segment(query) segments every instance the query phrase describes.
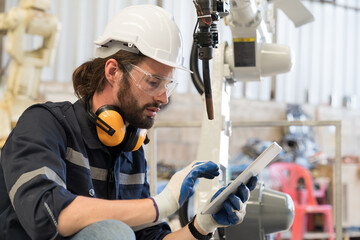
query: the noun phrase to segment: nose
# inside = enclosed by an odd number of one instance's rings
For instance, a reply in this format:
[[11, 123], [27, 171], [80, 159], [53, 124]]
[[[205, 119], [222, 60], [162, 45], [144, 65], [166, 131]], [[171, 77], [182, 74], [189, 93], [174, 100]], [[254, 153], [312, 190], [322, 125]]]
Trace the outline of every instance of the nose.
[[163, 91], [163, 93], [159, 94], [155, 96], [154, 95], [154, 99], [157, 103], [158, 102], [162, 104], [167, 104], [168, 102], [168, 97], [166, 91]]

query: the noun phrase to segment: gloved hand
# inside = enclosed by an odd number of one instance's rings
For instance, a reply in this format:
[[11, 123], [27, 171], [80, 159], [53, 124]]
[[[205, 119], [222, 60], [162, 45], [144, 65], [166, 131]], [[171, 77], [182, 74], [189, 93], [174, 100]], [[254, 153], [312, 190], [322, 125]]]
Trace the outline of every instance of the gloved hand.
[[[256, 187], [258, 179], [256, 176], [252, 176], [246, 185], [242, 183], [235, 194], [230, 194], [228, 198], [223, 202], [223, 206], [217, 213], [213, 214], [201, 214], [201, 209], [196, 216], [195, 220], [202, 231], [208, 233], [213, 232], [219, 227], [225, 227], [242, 223], [244, 217], [246, 213], [246, 203], [250, 196], [250, 192]], [[216, 192], [213, 196], [209, 202], [216, 198], [226, 187], [223, 187]]]
[[203, 177], [208, 179], [212, 179], [219, 175], [219, 169], [218, 165], [213, 162], [209, 161], [210, 162], [193, 162], [185, 168], [178, 172], [174, 174], [162, 192], [154, 197], [153, 198], [158, 211], [158, 215], [156, 220], [161, 219], [170, 215], [180, 208], [183, 204], [194, 192], [194, 187], [195, 183], [198, 178]]

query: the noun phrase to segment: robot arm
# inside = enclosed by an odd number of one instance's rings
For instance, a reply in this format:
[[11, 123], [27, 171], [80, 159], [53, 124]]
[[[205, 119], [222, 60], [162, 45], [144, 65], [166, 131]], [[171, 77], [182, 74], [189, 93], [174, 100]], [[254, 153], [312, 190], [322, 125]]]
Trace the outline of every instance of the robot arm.
[[24, 58], [23, 49], [23, 37], [25, 33], [26, 29], [26, 24], [25, 26], [26, 18], [26, 13], [23, 9], [17, 8], [13, 8], [7, 13], [1, 14], [0, 23], [0, 30], [7, 36], [6, 43], [6, 49], [9, 54], [15, 61], [20, 62]]
[[[194, 72], [192, 78], [195, 85], [200, 94], [205, 93], [205, 100], [208, 118], [210, 120], [214, 119], [212, 93], [210, 77], [209, 62], [213, 57], [213, 48], [216, 48], [218, 43], [218, 34], [216, 22], [221, 18], [226, 16], [225, 20], [231, 30], [232, 34], [233, 44], [227, 48], [225, 56], [226, 62], [230, 65], [230, 69], [236, 79], [242, 81], [259, 81], [261, 77], [270, 76], [291, 71], [293, 64], [291, 49], [287, 46], [272, 43], [272, 34], [274, 26], [273, 11], [273, 3], [287, 14], [290, 19], [294, 21], [295, 25], [299, 26], [313, 20], [313, 16], [302, 4], [299, 0], [234, 0], [229, 3], [225, 0], [193, 0], [195, 6], [197, 11], [198, 20], [194, 32], [194, 42], [190, 61], [191, 68]], [[198, 59], [202, 60], [203, 71], [202, 80], [198, 71], [197, 64]], [[300, 15], [298, 11], [305, 13]]]
[[[0, 32], [7, 35], [6, 45], [6, 49], [9, 54], [15, 61], [23, 63], [23, 62], [30, 61], [35, 65], [40, 67], [50, 65], [53, 59], [59, 36], [59, 31], [60, 27], [58, 18], [56, 16], [49, 14], [44, 10], [30, 7], [19, 7], [10, 9], [8, 13], [4, 14], [0, 14]], [[26, 33], [30, 36], [38, 36], [42, 37], [43, 43], [39, 48], [29, 51], [25, 51], [23, 47], [23, 40]]]
[[5, 33], [9, 30], [15, 29], [19, 22], [19, 21], [22, 16], [18, 16], [18, 13], [16, 13], [15, 9], [11, 9], [8, 13], [1, 13], [0, 16], [0, 30], [2, 34], [7, 34]]
[[[225, 20], [232, 32], [232, 44], [222, 43], [214, 50], [212, 69], [213, 100], [215, 113], [213, 121], [208, 121], [209, 110], [204, 115], [201, 127], [201, 136], [197, 156], [197, 161], [212, 161], [219, 164], [222, 171], [221, 177], [212, 181], [200, 181], [194, 197], [194, 208], [203, 205], [218, 186], [227, 182], [229, 139], [231, 132], [230, 110], [229, 106], [231, 90], [229, 91], [232, 82], [227, 79], [234, 78], [240, 81], [259, 81], [261, 77], [274, 75], [289, 71], [293, 65], [289, 47], [272, 43], [272, 30], [274, 26], [272, 2], [268, 0], [231, 0], [228, 6], [230, 11]], [[211, 4], [210, 13], [212, 21], [208, 29], [204, 24], [209, 23], [209, 14], [197, 10], [199, 31], [194, 32], [194, 41], [190, 63], [191, 70], [195, 73], [192, 75], [193, 83], [198, 82], [200, 86], [195, 86], [200, 93], [206, 93], [205, 84], [200, 81], [193, 81], [196, 75], [201, 76], [196, 69], [198, 60], [207, 55], [207, 61], [213, 57], [209, 54], [204, 54], [211, 52], [203, 51], [207, 48], [215, 48], [217, 44], [216, 16], [220, 16], [218, 6], [225, 6], [227, 1], [207, 0]], [[251, 220], [249, 224], [243, 223], [244, 231], [253, 231], [248, 228], [250, 223], [263, 233], [262, 227], [258, 225], [258, 219], [266, 214], [259, 211], [260, 207], [276, 202], [274, 199], [264, 198], [253, 202], [258, 205], [253, 212], [247, 213], [247, 218]], [[281, 227], [288, 228], [292, 221], [293, 212], [289, 204], [292, 200], [284, 196], [281, 200], [285, 218], [281, 217], [280, 222], [286, 222]], [[197, 3], [203, 3], [207, 7], [205, 0], [198, 0]], [[194, 46], [196, 46], [198, 53], [193, 55]], [[265, 193], [261, 190], [260, 195], [265, 197]], [[276, 194], [270, 193], [271, 196], [277, 197]], [[265, 206], [264, 211], [270, 209]], [[203, 23], [200, 28], [200, 19]], [[282, 229], [272, 229], [278, 231]], [[250, 239], [258, 239], [254, 237]]]
[[298, 0], [273, 0], [275, 6], [283, 11], [287, 16], [294, 24], [297, 28], [298, 27], [311, 22], [314, 21], [314, 17], [310, 11]]
[[5, 22], [6, 20], [6, 14], [2, 13], [0, 13], [0, 33], [1, 35], [5, 35], [7, 32], [7, 27]]
[[[234, 75], [237, 80], [246, 81], [257, 81], [266, 76], [271, 76], [282, 73], [289, 72], [293, 65], [291, 50], [288, 46], [276, 44], [272, 43], [272, 34], [274, 26], [273, 11], [273, 2], [275, 2], [277, 7], [284, 11], [293, 22], [297, 26], [313, 21], [313, 16], [302, 4], [299, 0], [284, 0], [266, 1], [244, 0], [231, 1], [230, 14], [225, 19], [231, 30], [233, 42], [232, 46], [227, 50], [226, 59], [229, 64]], [[303, 12], [304, 14], [300, 14], [297, 12]]]
[[268, 26], [265, 25], [264, 17], [268, 17], [271, 12], [267, 3], [256, 3], [253, 1], [238, 0], [231, 3], [231, 10], [230, 15], [225, 19], [231, 30], [233, 43], [227, 50], [227, 60], [236, 79], [242, 81], [259, 81], [261, 77], [265, 76], [274, 75], [279, 73], [288, 72], [292, 66], [290, 47], [271, 44], [271, 22], [268, 18]]
[[[57, 47], [59, 36], [60, 27], [58, 18], [56, 16], [49, 14], [45, 12], [40, 12], [32, 9], [29, 13], [32, 17], [31, 18], [32, 20], [28, 22], [28, 29], [27, 27], [28, 34], [41, 36], [43, 40], [42, 44], [39, 48], [34, 50], [27, 53], [27, 56], [31, 58], [34, 62], [35, 60], [39, 66], [47, 66], [52, 63], [55, 56], [55, 52]], [[46, 21], [46, 25], [42, 24]]]
[[[193, 81], [199, 92], [205, 93], [205, 99], [208, 118], [210, 120], [214, 120], [214, 114], [212, 94], [211, 86], [209, 61], [213, 58], [213, 48], [217, 47], [218, 41], [217, 21], [222, 17], [228, 14], [228, 4], [220, 0], [193, 0], [195, 6], [197, 11], [198, 20], [194, 32], [194, 42], [192, 52], [191, 67], [196, 68], [195, 77], [192, 75]], [[203, 83], [200, 79], [197, 66], [197, 61], [198, 59], [202, 60], [203, 70]], [[197, 46], [198, 52], [194, 51]]]

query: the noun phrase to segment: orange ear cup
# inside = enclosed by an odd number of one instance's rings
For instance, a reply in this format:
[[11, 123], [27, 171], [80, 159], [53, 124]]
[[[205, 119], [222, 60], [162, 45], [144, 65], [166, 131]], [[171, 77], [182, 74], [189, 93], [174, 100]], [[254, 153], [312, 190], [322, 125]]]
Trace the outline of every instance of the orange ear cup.
[[135, 146], [132, 150], [133, 151], [135, 151], [139, 149], [144, 142], [146, 138], [147, 130], [145, 129], [141, 129], [139, 134], [137, 142]]
[[[101, 127], [96, 126], [98, 136], [101, 142], [105, 145], [111, 147], [117, 146], [117, 145], [121, 144], [125, 136], [126, 130], [126, 128], [122, 117], [119, 112], [116, 111], [111, 109], [106, 109], [97, 115], [100, 118], [115, 130], [115, 132], [112, 136], [107, 133], [100, 128]], [[106, 128], [100, 121], [97, 121], [98, 124], [103, 126]]]
[[136, 128], [130, 125], [126, 127], [119, 108], [112, 105], [106, 105], [102, 106], [97, 110], [95, 114], [90, 111], [90, 103], [87, 107], [90, 120], [96, 124], [96, 129], [99, 140], [106, 146], [111, 147], [120, 147], [122, 151], [126, 152], [135, 151], [141, 147], [144, 142], [147, 143], [147, 137], [146, 139], [147, 129], [142, 129]]

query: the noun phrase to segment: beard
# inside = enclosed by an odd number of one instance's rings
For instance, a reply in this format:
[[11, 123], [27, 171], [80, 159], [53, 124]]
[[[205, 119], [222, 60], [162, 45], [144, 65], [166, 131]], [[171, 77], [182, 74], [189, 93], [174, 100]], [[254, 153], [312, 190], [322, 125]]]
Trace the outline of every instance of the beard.
[[125, 75], [120, 83], [120, 87], [117, 96], [122, 115], [125, 121], [131, 125], [137, 128], [148, 129], [152, 127], [154, 123], [154, 118], [146, 115], [146, 108], [151, 107], [160, 107], [160, 104], [156, 103], [148, 103], [141, 107], [137, 99], [133, 94], [130, 88], [130, 83], [128, 78]]

